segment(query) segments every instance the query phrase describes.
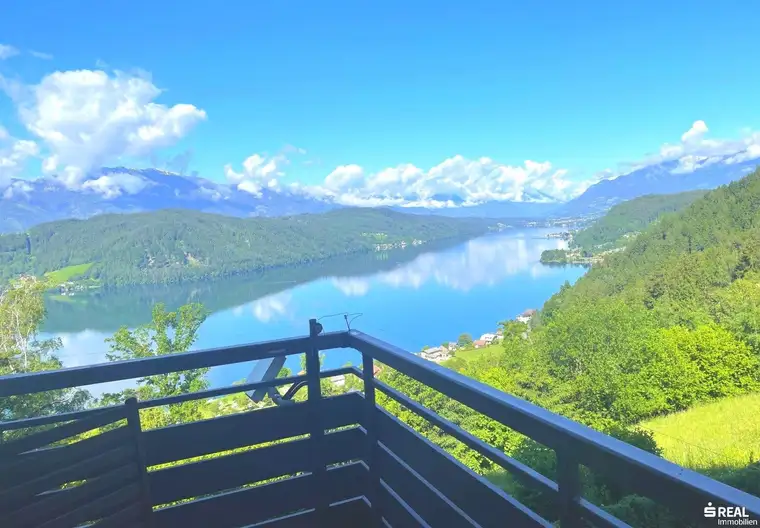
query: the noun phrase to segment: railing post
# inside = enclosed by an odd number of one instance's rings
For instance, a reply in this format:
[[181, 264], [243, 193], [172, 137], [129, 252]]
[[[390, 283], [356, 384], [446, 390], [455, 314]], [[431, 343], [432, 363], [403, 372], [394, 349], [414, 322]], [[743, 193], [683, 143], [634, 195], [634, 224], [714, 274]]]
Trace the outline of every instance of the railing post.
[[314, 501], [316, 526], [327, 528], [329, 524], [328, 516], [329, 506], [325, 498], [327, 482], [326, 467], [323, 448], [324, 434], [321, 399], [322, 399], [321, 388], [319, 349], [315, 340], [322, 329], [316, 319], [309, 319], [309, 333], [310, 339], [309, 348], [306, 353], [306, 368], [308, 396], [310, 445], [312, 450], [312, 490]]
[[382, 515], [380, 505], [380, 478], [377, 463], [378, 456], [377, 425], [376, 415], [377, 413], [374, 377], [374, 359], [367, 353], [362, 351], [362, 375], [364, 387], [365, 408], [364, 417], [364, 427], [366, 431], [366, 441], [365, 462], [368, 468], [367, 498], [371, 505], [371, 513], [373, 525], [377, 528], [382, 526]]
[[136, 397], [131, 397], [125, 400], [127, 423], [127, 427], [129, 427], [134, 437], [136, 453], [135, 454], [141, 481], [141, 501], [143, 508], [143, 513], [146, 526], [153, 527], [153, 510], [148, 477], [147, 466], [143, 437], [141, 426], [138, 403]]
[[557, 477], [559, 508], [559, 516], [561, 528], [580, 528], [583, 524], [579, 515], [577, 506], [581, 495], [580, 468], [577, 460], [564, 450], [556, 450], [557, 462]]

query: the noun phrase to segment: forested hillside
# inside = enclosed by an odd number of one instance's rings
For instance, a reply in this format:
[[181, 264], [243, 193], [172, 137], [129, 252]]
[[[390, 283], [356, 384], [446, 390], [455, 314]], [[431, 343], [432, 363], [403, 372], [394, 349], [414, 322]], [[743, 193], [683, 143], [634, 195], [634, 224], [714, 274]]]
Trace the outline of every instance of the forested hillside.
[[86, 220], [67, 220], [35, 226], [26, 233], [0, 236], [0, 279], [5, 280], [21, 274], [41, 275], [59, 270], [55, 276], [62, 280], [76, 278], [85, 284], [108, 286], [169, 283], [191, 280], [205, 280], [279, 266], [306, 263], [340, 255], [374, 250], [377, 245], [392, 245], [480, 235], [488, 231], [488, 220], [460, 219], [404, 214], [386, 210], [357, 208], [338, 210], [322, 214], [269, 218], [239, 219], [184, 210], [168, 210], [148, 213], [97, 216]]
[[623, 236], [639, 232], [665, 214], [682, 210], [696, 200], [704, 196], [707, 191], [698, 190], [674, 194], [660, 195], [647, 195], [627, 201], [613, 207], [602, 217], [587, 228], [577, 233], [573, 241], [573, 246], [588, 251], [610, 248], [615, 246]]

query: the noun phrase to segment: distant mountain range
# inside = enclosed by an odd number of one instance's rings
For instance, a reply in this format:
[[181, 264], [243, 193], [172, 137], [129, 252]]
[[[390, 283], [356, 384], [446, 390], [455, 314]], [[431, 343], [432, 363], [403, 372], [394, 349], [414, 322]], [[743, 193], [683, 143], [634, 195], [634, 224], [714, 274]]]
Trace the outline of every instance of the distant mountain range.
[[753, 171], [760, 163], [760, 157], [734, 163], [735, 154], [718, 159], [702, 159], [693, 172], [678, 172], [679, 161], [670, 161], [645, 167], [614, 179], [603, 180], [591, 186], [582, 194], [565, 203], [553, 201], [546, 195], [531, 195], [521, 202], [490, 202], [474, 206], [439, 209], [412, 208], [400, 207], [396, 210], [420, 214], [434, 214], [455, 217], [471, 216], [497, 218], [539, 218], [590, 215], [597, 215], [624, 201], [651, 194], [673, 194], [687, 191], [712, 189], [742, 178]]
[[692, 172], [678, 172], [678, 161], [671, 161], [645, 167], [614, 179], [603, 180], [591, 186], [582, 194], [552, 211], [552, 216], [571, 216], [604, 212], [613, 206], [624, 201], [650, 194], [671, 194], [694, 190], [704, 190], [713, 189], [744, 177], [755, 170], [760, 163], [760, 157], [733, 163], [736, 154], [718, 159], [702, 160]]
[[[305, 213], [318, 213], [343, 207], [331, 201], [300, 194], [263, 189], [259, 197], [231, 186], [194, 176], [184, 176], [156, 169], [105, 168], [90, 176], [81, 190], [70, 190], [55, 179], [16, 180], [0, 194], [0, 232], [17, 232], [40, 223], [69, 218], [86, 218], [103, 213], [126, 213], [167, 209], [187, 209], [236, 217], [277, 216]], [[521, 202], [488, 202], [477, 205], [434, 209], [419, 207], [390, 207], [395, 211], [455, 217], [518, 218], [542, 218], [598, 214], [623, 201], [649, 194], [666, 194], [701, 189], [711, 189], [743, 177], [760, 164], [760, 158], [734, 163], [728, 158], [703, 160], [692, 172], [678, 172], [678, 162], [674, 161], [648, 166], [612, 180], [603, 180], [589, 187], [582, 195], [565, 203], [553, 201], [550, 196], [539, 193], [525, 196]], [[128, 178], [132, 185], [131, 192], [105, 193], [99, 185], [110, 178]], [[462, 204], [462, 200], [456, 196], [438, 196], [439, 200]]]
[[216, 183], [200, 177], [185, 176], [155, 169], [120, 168], [105, 168], [88, 178], [87, 182], [95, 182], [102, 177], [127, 175], [133, 177], [133, 184], [140, 190], [131, 194], [124, 192], [110, 197], [91, 188], [71, 191], [55, 179], [15, 180], [4, 196], [0, 194], [0, 232], [14, 232], [45, 222], [71, 218], [85, 219], [98, 214], [144, 212], [166, 209], [185, 209], [236, 217], [267, 216], [280, 216], [303, 213], [319, 213], [338, 207], [330, 202], [305, 196], [262, 190], [260, 197], [237, 189], [233, 186]]

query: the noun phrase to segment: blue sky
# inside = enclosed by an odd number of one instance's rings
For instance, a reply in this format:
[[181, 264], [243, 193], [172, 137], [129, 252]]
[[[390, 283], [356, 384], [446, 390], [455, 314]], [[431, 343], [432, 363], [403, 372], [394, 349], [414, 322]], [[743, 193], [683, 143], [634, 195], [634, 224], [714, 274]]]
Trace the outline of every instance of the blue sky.
[[[757, 67], [756, 21], [760, 19], [760, 2], [649, 2], [456, 2], [419, 0], [402, 2], [297, 1], [163, 2], [35, 1], [33, 10], [25, 0], [4, 0], [0, 25], [0, 42], [6, 49], [0, 68], [5, 94], [0, 93], [0, 124], [5, 130], [5, 157], [11, 157], [10, 141], [35, 141], [36, 153], [15, 158], [12, 176], [33, 177], [42, 174], [45, 159], [58, 154], [54, 173], [70, 165], [86, 172], [95, 164], [129, 162], [144, 166], [192, 150], [190, 169], [216, 181], [257, 181], [260, 188], [276, 173], [278, 181], [320, 185], [336, 167], [359, 165], [363, 181], [384, 169], [410, 164], [423, 173], [458, 154], [467, 160], [491, 159], [487, 169], [459, 161], [447, 172], [477, 170], [480, 180], [501, 174], [535, 183], [542, 191], [562, 186], [558, 179], [576, 182], [660, 152], [663, 143], [678, 144], [695, 121], [704, 121], [710, 130], [701, 136], [735, 141], [760, 128], [756, 99], [760, 71]], [[164, 91], [140, 104], [188, 105], [198, 111], [183, 121], [173, 113], [164, 114], [162, 125], [174, 127], [175, 136], [136, 147], [123, 136], [87, 142], [81, 138], [100, 130], [72, 111], [57, 119], [47, 116], [64, 97], [76, 98], [83, 77], [67, 76], [47, 91], [34, 90], [53, 72], [102, 71], [109, 81], [121, 73], [122, 87], [103, 87], [112, 102], [133, 75]], [[525, 169], [525, 160], [551, 164], [550, 169]], [[277, 169], [262, 177], [260, 169], [274, 158]], [[260, 156], [247, 173], [242, 162], [256, 153]], [[58, 134], [77, 136], [64, 145]], [[99, 124], [109, 120], [105, 114], [94, 116]]]

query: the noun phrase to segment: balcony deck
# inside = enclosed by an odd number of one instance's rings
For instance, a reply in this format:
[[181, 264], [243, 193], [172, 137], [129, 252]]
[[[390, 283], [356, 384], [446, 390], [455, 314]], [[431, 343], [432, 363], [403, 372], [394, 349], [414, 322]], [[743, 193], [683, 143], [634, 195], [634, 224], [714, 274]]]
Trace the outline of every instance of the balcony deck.
[[[232, 347], [37, 373], [0, 377], [0, 398], [303, 353], [308, 357], [306, 375], [145, 401], [129, 400], [122, 406], [0, 423], [0, 432], [54, 424], [58, 426], [0, 445], [0, 527], [66, 527], [96, 521], [96, 526], [209, 528], [342, 526], [441, 527], [547, 527], [551, 524], [375, 404], [378, 390], [556, 501], [561, 526], [628, 527], [580, 496], [580, 465], [613, 478], [622, 490], [648, 497], [700, 525], [705, 504], [741, 506], [754, 518], [760, 517], [760, 499], [686, 469], [357, 331], [321, 333], [312, 319], [308, 336]], [[376, 360], [555, 450], [558, 459], [557, 482], [547, 479], [372, 376]], [[308, 400], [290, 405], [267, 408], [156, 429], [142, 430], [138, 410], [303, 381], [308, 383]], [[363, 355], [362, 369], [350, 367], [320, 372], [318, 352], [338, 348], [353, 348]], [[320, 378], [354, 374], [364, 381], [364, 391], [328, 397], [321, 395]], [[166, 467], [161, 465], [221, 453], [217, 456]], [[83, 481], [82, 485], [61, 488], [63, 484]]]

